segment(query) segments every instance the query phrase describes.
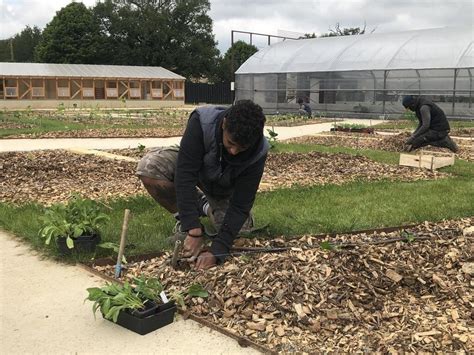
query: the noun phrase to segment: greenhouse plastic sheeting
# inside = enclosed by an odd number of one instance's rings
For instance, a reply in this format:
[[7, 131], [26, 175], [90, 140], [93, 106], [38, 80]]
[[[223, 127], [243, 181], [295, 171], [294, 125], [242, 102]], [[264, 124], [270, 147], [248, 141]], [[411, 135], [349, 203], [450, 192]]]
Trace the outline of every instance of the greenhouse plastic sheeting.
[[322, 72], [372, 70], [425, 69], [431, 68], [474, 68], [473, 27], [450, 27], [446, 28], [387, 33], [332, 37], [298, 40], [287, 40], [270, 46], [261, 50], [248, 59], [236, 72], [236, 74], [310, 72]]

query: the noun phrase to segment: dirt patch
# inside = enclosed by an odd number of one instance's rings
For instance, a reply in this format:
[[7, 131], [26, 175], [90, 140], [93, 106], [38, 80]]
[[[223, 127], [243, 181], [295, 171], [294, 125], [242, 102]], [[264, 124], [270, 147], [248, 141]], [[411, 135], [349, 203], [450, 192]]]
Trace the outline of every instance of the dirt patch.
[[[133, 195], [144, 192], [141, 183], [135, 175], [136, 163], [111, 160], [92, 155], [82, 155], [60, 150], [52, 151], [16, 152], [0, 153], [0, 170], [4, 171], [0, 179], [0, 200], [20, 203], [34, 200], [46, 204], [66, 201], [72, 192], [78, 192], [89, 198], [104, 198]], [[387, 180], [411, 181], [423, 179], [435, 179], [447, 176], [447, 174], [420, 169], [378, 163], [364, 157], [344, 154], [332, 154], [313, 152], [307, 154], [293, 153], [269, 154], [260, 190], [261, 191], [285, 187], [348, 183], [359, 179], [373, 181]], [[144, 155], [138, 149], [114, 150], [117, 154], [133, 156]]]
[[[367, 137], [366, 135], [350, 133], [340, 133], [310, 136], [305, 136], [286, 140], [284, 142], [306, 144], [318, 144], [328, 146], [339, 146], [357, 149], [369, 149], [389, 151], [402, 152], [406, 139], [411, 135], [407, 132], [391, 136], [385, 136]], [[459, 158], [470, 161], [474, 161], [474, 140], [454, 139], [459, 147], [459, 152], [455, 155]], [[450, 149], [430, 146], [413, 151], [413, 153], [417, 153], [424, 149], [425, 150], [447, 153], [451, 153]]]
[[[426, 223], [402, 232], [347, 235], [321, 239], [307, 235], [289, 242], [280, 237], [272, 241], [244, 240], [243, 245], [255, 247], [268, 247], [291, 246], [292, 250], [276, 254], [249, 254], [232, 256], [223, 266], [204, 271], [176, 271], [168, 265], [170, 254], [128, 265], [124, 279], [144, 274], [159, 278], [168, 291], [182, 291], [195, 282], [202, 284], [209, 292], [209, 298], [185, 298], [190, 312], [226, 329], [276, 351], [289, 352], [397, 352], [474, 351], [473, 273], [474, 237], [463, 236], [463, 230], [474, 223], [473, 217], [440, 223]], [[114, 266], [102, 266], [95, 269], [109, 276], [114, 276]]]

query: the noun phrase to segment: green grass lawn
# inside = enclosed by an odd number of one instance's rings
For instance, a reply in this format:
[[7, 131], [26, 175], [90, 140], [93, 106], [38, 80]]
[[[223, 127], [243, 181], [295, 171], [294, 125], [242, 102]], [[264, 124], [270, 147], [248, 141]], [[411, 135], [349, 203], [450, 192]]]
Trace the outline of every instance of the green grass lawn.
[[[474, 164], [458, 159], [454, 166], [441, 169], [453, 175], [448, 178], [428, 181], [402, 182], [383, 181], [377, 182], [357, 181], [340, 186], [332, 185], [283, 189], [258, 194], [254, 208], [257, 225], [270, 224], [269, 228], [265, 236], [274, 236], [278, 235], [293, 236], [310, 233], [340, 232], [417, 223], [427, 220], [434, 221], [464, 217], [474, 215]], [[104, 212], [110, 215], [111, 219], [102, 229], [102, 237], [104, 241], [119, 241], [122, 223], [123, 211], [127, 208], [133, 212], [129, 225], [127, 255], [140, 254], [170, 248], [167, 239], [171, 233], [174, 223], [174, 218], [147, 196], [137, 196], [132, 198], [107, 201], [111, 209], [104, 208]], [[38, 217], [42, 212], [43, 207], [35, 204], [16, 206], [0, 202], [0, 226], [28, 240], [35, 248], [43, 250], [51, 256], [56, 254], [55, 249], [47, 249], [38, 235], [40, 224]], [[394, 164], [398, 163], [398, 154], [389, 152], [309, 145], [287, 144], [276, 143], [275, 151], [295, 151], [304, 152], [314, 150], [324, 152], [344, 152], [350, 154], [361, 154], [380, 162]], [[109, 251], [99, 251], [96, 257], [107, 255]], [[89, 260], [91, 255], [77, 257], [82, 260]]]

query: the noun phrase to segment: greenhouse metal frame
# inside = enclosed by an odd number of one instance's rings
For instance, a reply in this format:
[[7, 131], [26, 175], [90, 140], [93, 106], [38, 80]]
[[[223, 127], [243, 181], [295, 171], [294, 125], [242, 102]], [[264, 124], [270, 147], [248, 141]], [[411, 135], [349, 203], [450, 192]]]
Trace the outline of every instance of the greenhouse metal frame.
[[406, 94], [421, 95], [431, 99], [441, 107], [449, 117], [474, 118], [473, 76], [474, 72], [474, 60], [473, 29], [469, 27], [447, 28], [352, 36], [332, 37], [280, 42], [260, 50], [245, 62], [236, 72], [236, 100], [251, 99], [263, 107], [267, 114], [297, 112], [297, 101], [300, 97], [310, 103], [315, 116], [336, 116], [378, 118], [398, 118], [405, 111], [400, 101]]

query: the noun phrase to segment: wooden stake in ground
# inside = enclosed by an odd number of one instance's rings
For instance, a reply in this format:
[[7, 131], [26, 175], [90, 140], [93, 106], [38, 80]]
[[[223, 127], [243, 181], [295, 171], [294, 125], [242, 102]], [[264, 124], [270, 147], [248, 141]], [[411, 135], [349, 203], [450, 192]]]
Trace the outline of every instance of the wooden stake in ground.
[[121, 274], [122, 259], [126, 242], [126, 235], [128, 227], [128, 223], [130, 216], [130, 211], [129, 209], [125, 209], [124, 218], [122, 228], [120, 244], [117, 260], [117, 262], [115, 268], [115, 278], [119, 278]]

